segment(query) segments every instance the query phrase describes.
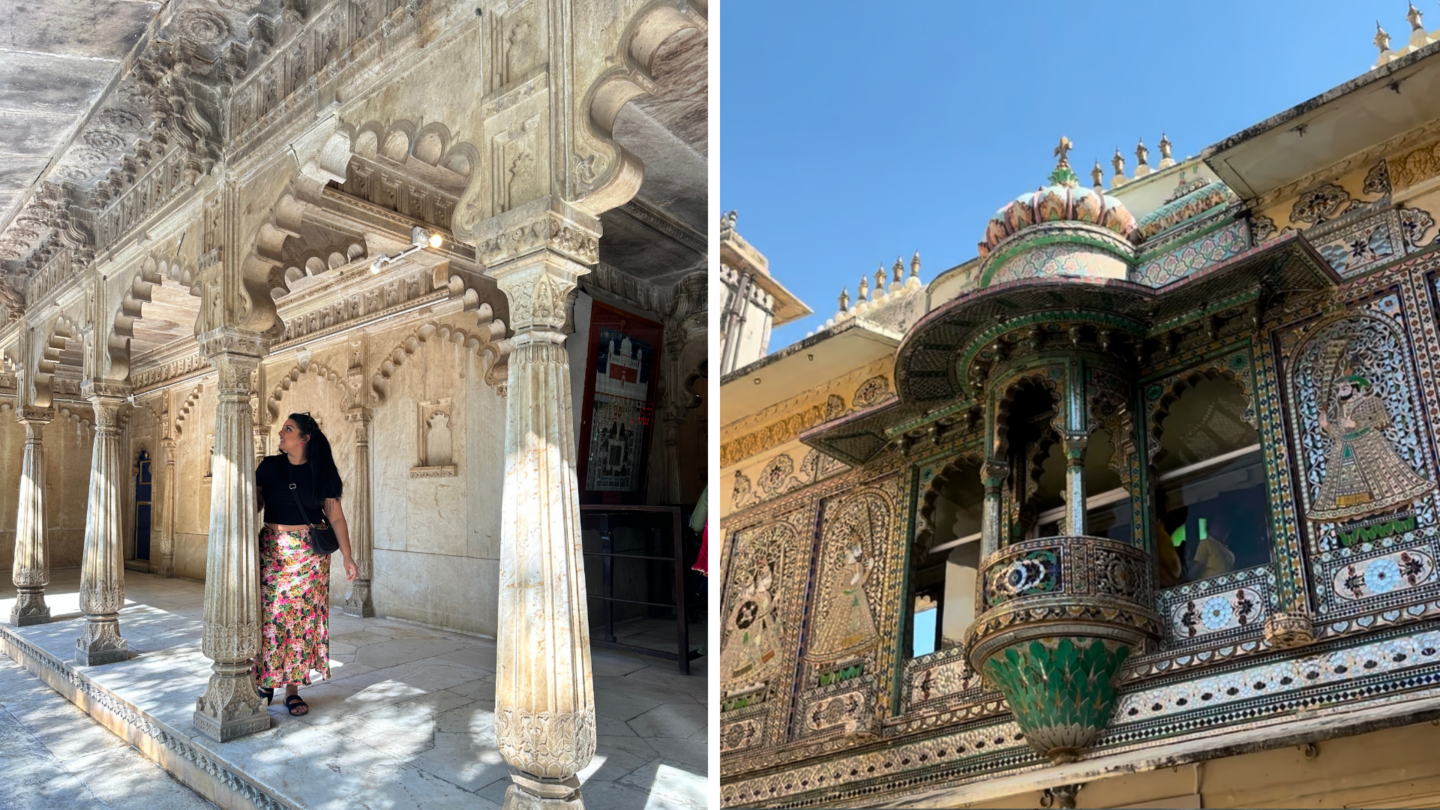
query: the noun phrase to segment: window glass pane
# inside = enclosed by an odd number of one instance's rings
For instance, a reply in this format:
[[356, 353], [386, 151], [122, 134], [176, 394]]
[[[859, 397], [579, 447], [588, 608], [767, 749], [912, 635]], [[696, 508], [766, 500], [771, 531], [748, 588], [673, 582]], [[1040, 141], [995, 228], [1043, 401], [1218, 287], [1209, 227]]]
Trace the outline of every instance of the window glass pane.
[[941, 616], [942, 626], [940, 636], [944, 647], [959, 646], [963, 640], [963, 634], [974, 619], [974, 613], [979, 560], [980, 542], [974, 541], [962, 545], [951, 551], [947, 559], [943, 609]]
[[913, 656], [916, 657], [935, 652], [936, 622], [939, 610], [933, 604], [929, 608], [915, 613], [913, 619]]
[[1085, 491], [1088, 498], [1120, 488], [1121, 484], [1119, 474], [1110, 467], [1113, 455], [1113, 443], [1108, 431], [1101, 429], [1091, 433], [1087, 444], [1084, 463], [1084, 477]]
[[1087, 512], [1087, 536], [1102, 537], [1128, 543], [1132, 542], [1133, 526], [1133, 512], [1132, 499], [1128, 496], [1109, 504], [1090, 508]]
[[1249, 404], [1244, 393], [1235, 383], [1225, 380], [1204, 379], [1183, 393], [1171, 406], [1162, 423], [1161, 450], [1156, 462], [1157, 472], [1161, 475], [1258, 443], [1258, 433], [1242, 418]]
[[1174, 553], [1161, 555], [1162, 579], [1169, 585], [1217, 576], [1238, 569], [1262, 564], [1270, 560], [1269, 525], [1261, 454], [1258, 449], [1221, 464], [1207, 467], [1161, 482], [1157, 489], [1157, 509], [1156, 544], [1168, 544]]

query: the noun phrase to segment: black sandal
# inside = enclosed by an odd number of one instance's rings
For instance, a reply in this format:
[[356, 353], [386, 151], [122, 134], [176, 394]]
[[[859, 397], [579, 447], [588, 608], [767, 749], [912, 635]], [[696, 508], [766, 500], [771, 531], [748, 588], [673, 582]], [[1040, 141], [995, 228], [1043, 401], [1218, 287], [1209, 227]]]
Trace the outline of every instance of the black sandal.
[[255, 691], [258, 697], [265, 699], [267, 707], [272, 703], [275, 692], [274, 688], [268, 687], [257, 687]]
[[[290, 715], [296, 717], [302, 716], [308, 713], [308, 704], [298, 694], [292, 695], [286, 697], [284, 703]], [[305, 709], [302, 711], [296, 711], [301, 708]]]

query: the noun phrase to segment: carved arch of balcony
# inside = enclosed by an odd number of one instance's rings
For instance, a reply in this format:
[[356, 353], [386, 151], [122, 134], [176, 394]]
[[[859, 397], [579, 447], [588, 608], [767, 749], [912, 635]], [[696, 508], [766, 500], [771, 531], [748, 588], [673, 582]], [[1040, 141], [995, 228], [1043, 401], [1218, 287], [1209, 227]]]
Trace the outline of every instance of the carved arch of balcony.
[[79, 323], [65, 314], [60, 314], [42, 331], [45, 336], [41, 342], [35, 359], [34, 388], [34, 404], [41, 407], [48, 407], [52, 405], [56, 394], [79, 397], [78, 382], [84, 371], [85, 348]]
[[184, 432], [186, 423], [190, 417], [203, 393], [203, 384], [196, 384], [179, 408], [176, 409], [176, 414], [173, 424], [173, 435], [178, 439]]
[[1246, 399], [1246, 408], [1240, 417], [1247, 423], [1258, 430], [1255, 405], [1253, 379], [1242, 369], [1237, 369], [1221, 360], [1217, 360], [1189, 369], [1170, 379], [1169, 383], [1149, 408], [1148, 420], [1147, 463], [1152, 467], [1159, 461], [1165, 422], [1171, 409], [1184, 393], [1206, 380], [1230, 382], [1237, 386]]

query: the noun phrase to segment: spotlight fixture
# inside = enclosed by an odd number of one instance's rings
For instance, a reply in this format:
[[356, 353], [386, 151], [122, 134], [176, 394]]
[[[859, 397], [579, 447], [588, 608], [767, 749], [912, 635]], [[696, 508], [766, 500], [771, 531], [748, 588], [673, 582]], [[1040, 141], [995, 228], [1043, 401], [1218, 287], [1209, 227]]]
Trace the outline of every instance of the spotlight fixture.
[[380, 256], [370, 266], [370, 272], [377, 275], [384, 266], [395, 262], [417, 251], [427, 247], [438, 250], [443, 244], [445, 239], [438, 233], [432, 233], [420, 226], [414, 226], [412, 232], [411, 247], [393, 256]]

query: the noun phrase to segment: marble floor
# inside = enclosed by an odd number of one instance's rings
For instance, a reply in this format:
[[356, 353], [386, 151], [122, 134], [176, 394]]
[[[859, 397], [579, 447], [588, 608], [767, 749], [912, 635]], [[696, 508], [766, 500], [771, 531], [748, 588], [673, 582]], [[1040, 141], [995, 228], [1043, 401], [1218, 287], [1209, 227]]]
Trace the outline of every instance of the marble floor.
[[215, 806], [172, 778], [161, 767], [119, 738], [11, 659], [0, 654], [0, 810], [216, 810]]
[[[204, 587], [200, 583], [126, 572], [126, 606], [119, 621], [133, 655], [128, 662], [76, 670], [219, 757], [273, 794], [306, 808], [401, 808], [499, 808], [509, 782], [508, 771], [495, 747], [493, 726], [495, 650], [493, 641], [386, 619], [357, 619], [331, 611], [332, 679], [301, 690], [312, 710], [302, 718], [290, 718], [278, 701], [270, 709], [272, 728], [225, 744], [209, 743], [192, 728], [195, 698], [203, 693], [210, 663], [199, 652]], [[706, 807], [708, 715], [704, 658], [692, 662], [694, 676], [681, 676], [674, 662], [599, 649], [592, 651], [598, 734], [596, 756], [580, 777], [588, 810], [682, 810]], [[78, 609], [78, 569], [55, 570], [46, 596], [54, 618], [50, 624], [8, 629], [57, 658], [70, 661], [83, 618]], [[7, 620], [15, 592], [7, 583], [0, 585], [0, 616]]]

